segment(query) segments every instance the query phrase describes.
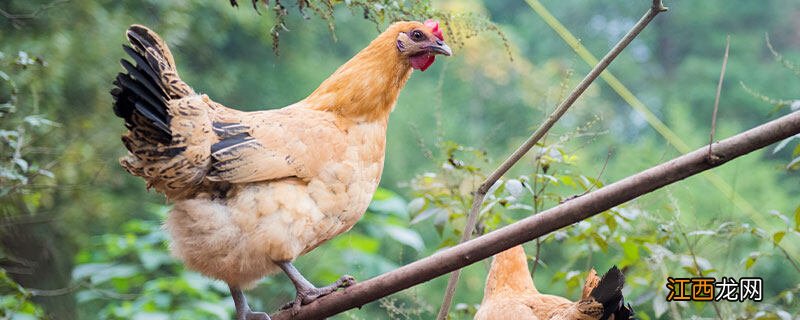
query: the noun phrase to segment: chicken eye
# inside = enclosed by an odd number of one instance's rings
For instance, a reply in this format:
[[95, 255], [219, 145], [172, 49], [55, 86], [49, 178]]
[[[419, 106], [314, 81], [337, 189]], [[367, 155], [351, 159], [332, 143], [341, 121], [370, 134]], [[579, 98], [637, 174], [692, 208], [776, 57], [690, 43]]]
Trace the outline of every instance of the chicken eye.
[[425, 39], [425, 37], [422, 32], [418, 30], [414, 30], [413, 32], [412, 30], [411, 36], [412, 40], [416, 41], [420, 41]]

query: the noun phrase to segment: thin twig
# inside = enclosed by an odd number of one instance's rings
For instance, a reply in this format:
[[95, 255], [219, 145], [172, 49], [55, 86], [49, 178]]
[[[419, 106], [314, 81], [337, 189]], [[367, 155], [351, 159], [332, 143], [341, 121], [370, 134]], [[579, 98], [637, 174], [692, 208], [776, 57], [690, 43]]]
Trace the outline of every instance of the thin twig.
[[42, 5], [33, 11], [29, 13], [20, 14], [16, 14], [10, 13], [0, 8], [0, 15], [10, 20], [11, 20], [13, 26], [18, 29], [23, 25], [22, 20], [31, 20], [36, 18], [43, 12], [56, 6], [69, 1], [70, 0], [55, 0], [48, 4]]
[[[543, 183], [541, 190], [537, 191], [538, 179], [536, 179], [536, 175], [538, 175], [539, 171], [543, 169], [541, 163], [541, 154], [535, 158], [537, 158], [534, 173], [533, 186], [531, 190], [533, 190], [532, 201], [533, 199], [533, 215], [537, 214], [541, 211], [544, 201], [537, 201], [541, 196], [544, 192], [545, 187], [549, 184]], [[531, 272], [531, 277], [535, 276], [538, 265], [540, 261], [541, 239], [537, 237], [536, 242], [536, 249], [534, 258], [533, 265]], [[544, 138], [543, 136], [542, 145], [546, 144], [547, 135], [546, 134]]]
[[[477, 217], [488, 190], [538, 142], [566, 112], [590, 85], [640, 32], [661, 12], [667, 11], [660, 0], [653, 0], [652, 5], [638, 22], [599, 62], [568, 96], [533, 134], [486, 179], [474, 194], [474, 199], [460, 243], [470, 240], [477, 221]], [[461, 271], [457, 270], [450, 275], [441, 308], [437, 316], [437, 320], [444, 320], [449, 311]]]
[[[683, 230], [682, 225], [676, 215], [675, 220], [678, 231], [686, 243], [686, 245], [690, 255], [691, 255], [694, 266], [698, 274], [701, 278], [705, 278], [704, 273], [698, 262], [696, 253], [695, 253], [693, 244], [690, 241], [685, 231]], [[719, 320], [723, 319], [721, 312], [718, 305], [717, 305], [716, 301], [710, 301], [711, 304], [715, 311]], [[675, 200], [671, 197], [670, 197], [676, 210], [680, 211]]]
[[798, 265], [798, 264], [781, 245], [776, 245], [777, 248], [780, 249], [786, 258], [792, 265], [797, 272], [800, 273], [800, 265]]
[[563, 203], [587, 194], [593, 190], [597, 183], [601, 178], [605, 171], [610, 160], [611, 154], [612, 154], [611, 149], [608, 149], [607, 154], [607, 156], [602, 167], [600, 171], [595, 179], [595, 182], [589, 181], [591, 184], [583, 193], [569, 197], [559, 202], [561, 204]]
[[715, 153], [722, 155], [720, 163], [711, 164], [706, 161], [706, 146], [601, 188], [585, 196], [547, 210], [472, 240], [440, 251], [430, 256], [320, 298], [310, 304], [302, 306], [297, 312], [283, 311], [272, 316], [272, 320], [288, 320], [321, 319], [355, 308], [477, 262], [517, 245], [527, 242], [600, 213], [668, 185], [716, 167], [744, 155], [800, 133], [800, 110], [718, 142], [715, 147]]
[[720, 97], [727, 63], [729, 55], [730, 39], [730, 35], [726, 35], [726, 45], [719, 79], [716, 91], [714, 106], [712, 117], [710, 136], [708, 147], [708, 153], [707, 158], [709, 162], [713, 163], [720, 160], [712, 153], [712, 147], [715, 134], [716, 124], [717, 117]]
[[531, 275], [532, 277], [535, 276], [536, 271], [539, 263], [540, 257], [541, 242], [540, 238], [536, 238], [536, 248], [533, 266], [532, 268]]

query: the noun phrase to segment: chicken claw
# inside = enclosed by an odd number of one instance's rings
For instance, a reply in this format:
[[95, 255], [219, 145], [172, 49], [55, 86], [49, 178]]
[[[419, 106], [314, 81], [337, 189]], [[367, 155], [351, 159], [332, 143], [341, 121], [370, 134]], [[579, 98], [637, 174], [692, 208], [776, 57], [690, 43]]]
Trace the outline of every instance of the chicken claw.
[[340, 288], [345, 288], [351, 286], [357, 282], [351, 275], [344, 275], [332, 284], [324, 287], [318, 288], [312, 284], [289, 262], [282, 262], [277, 264], [279, 265], [296, 287], [297, 296], [295, 300], [288, 303], [281, 308], [283, 310], [288, 309], [292, 309], [296, 311], [302, 306], [310, 303], [321, 297], [334, 292]]
[[236, 320], [270, 320], [270, 317], [266, 313], [260, 312], [254, 312], [251, 310], [241, 289], [231, 286], [229, 286], [234, 301], [236, 312]]

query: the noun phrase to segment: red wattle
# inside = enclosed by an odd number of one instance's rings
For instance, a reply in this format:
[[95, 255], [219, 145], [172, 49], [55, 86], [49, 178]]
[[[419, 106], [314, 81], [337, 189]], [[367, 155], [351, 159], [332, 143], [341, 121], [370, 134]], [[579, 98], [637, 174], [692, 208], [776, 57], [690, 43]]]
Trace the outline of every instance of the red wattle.
[[435, 59], [435, 55], [424, 53], [426, 54], [422, 54], [415, 56], [409, 58], [410, 62], [413, 68], [419, 70], [424, 71], [433, 63]]

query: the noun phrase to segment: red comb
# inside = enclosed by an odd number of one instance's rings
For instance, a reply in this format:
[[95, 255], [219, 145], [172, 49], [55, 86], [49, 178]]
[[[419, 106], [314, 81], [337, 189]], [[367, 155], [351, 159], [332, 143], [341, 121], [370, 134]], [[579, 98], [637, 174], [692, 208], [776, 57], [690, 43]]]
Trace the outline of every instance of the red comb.
[[441, 30], [439, 27], [439, 22], [435, 20], [430, 19], [426, 21], [425, 20], [424, 25], [430, 28], [432, 33], [438, 38], [438, 39], [443, 41], [443, 35]]

